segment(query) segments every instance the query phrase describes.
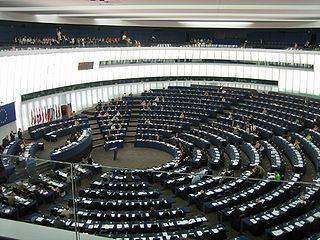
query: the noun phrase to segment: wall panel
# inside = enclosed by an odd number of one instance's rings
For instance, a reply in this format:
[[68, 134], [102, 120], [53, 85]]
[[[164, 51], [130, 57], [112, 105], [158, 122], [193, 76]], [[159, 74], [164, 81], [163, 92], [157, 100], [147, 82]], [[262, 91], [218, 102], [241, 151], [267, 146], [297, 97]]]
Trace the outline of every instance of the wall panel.
[[[22, 116], [31, 109], [25, 103], [21, 103], [21, 95], [38, 91], [82, 83], [130, 78], [166, 76], [208, 76], [227, 77], [256, 78], [279, 81], [279, 90], [288, 92], [303, 93], [320, 95], [320, 56], [318, 52], [279, 50], [249, 49], [193, 48], [160, 48], [116, 48], [94, 49], [56, 49], [0, 52], [0, 102], [7, 102], [16, 101], [17, 122], [18, 126], [23, 126], [19, 116]], [[170, 59], [184, 58], [193, 59], [213, 59], [271, 61], [272, 62], [314, 64], [314, 69], [309, 70], [292, 68], [260, 66], [239, 64], [208, 63], [204, 64], [193, 63], [165, 64], [148, 64], [117, 66], [111, 66], [99, 68], [99, 61], [114, 60], [155, 59], [157, 58]], [[49, 98], [41, 104], [48, 105], [71, 101], [75, 109], [93, 105], [99, 99], [106, 100], [120, 93], [132, 91], [134, 93], [141, 92], [141, 89], [149, 89], [151, 84], [134, 84], [129, 87], [119, 89], [106, 87], [81, 92], [64, 94], [62, 98]], [[94, 69], [78, 71], [78, 63], [87, 61], [94, 62]], [[32, 106], [39, 106], [41, 102], [35, 101]], [[164, 86], [172, 83], [158, 83]]]

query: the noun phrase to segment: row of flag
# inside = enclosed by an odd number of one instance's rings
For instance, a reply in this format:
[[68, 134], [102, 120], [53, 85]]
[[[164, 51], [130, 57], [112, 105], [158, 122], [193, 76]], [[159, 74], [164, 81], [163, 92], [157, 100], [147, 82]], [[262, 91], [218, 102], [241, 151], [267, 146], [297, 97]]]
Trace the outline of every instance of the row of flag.
[[32, 126], [53, 121], [53, 120], [60, 119], [62, 116], [61, 107], [57, 105], [55, 105], [55, 106], [47, 108], [48, 107], [42, 107], [31, 110], [31, 124]]

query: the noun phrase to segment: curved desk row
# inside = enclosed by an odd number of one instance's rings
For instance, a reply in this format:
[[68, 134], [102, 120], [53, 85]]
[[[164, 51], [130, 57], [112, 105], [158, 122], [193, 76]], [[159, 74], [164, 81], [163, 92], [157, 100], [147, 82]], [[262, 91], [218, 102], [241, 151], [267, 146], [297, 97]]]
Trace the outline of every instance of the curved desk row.
[[167, 143], [154, 140], [150, 140], [136, 139], [134, 146], [137, 147], [141, 147], [158, 149], [159, 150], [164, 151], [170, 154], [175, 158], [179, 157], [180, 153], [181, 154], [179, 149], [172, 145]]
[[48, 141], [56, 141], [57, 139], [57, 137], [61, 137], [69, 135], [72, 133], [79, 131], [83, 130], [81, 129], [89, 128], [90, 126], [88, 121], [84, 121], [78, 125], [62, 126], [60, 127], [62, 128], [57, 129], [45, 134], [44, 138]]
[[32, 138], [36, 140], [41, 138], [45, 136], [48, 133], [58, 129], [61, 128], [67, 127], [73, 124], [75, 120], [79, 121], [80, 123], [87, 122], [88, 122], [88, 120], [87, 116], [75, 116], [70, 118], [64, 119], [56, 120], [52, 122], [48, 123], [40, 124], [29, 128], [28, 131], [31, 137]]
[[105, 141], [104, 147], [106, 151], [109, 151], [110, 149], [117, 148], [123, 148], [124, 144], [124, 143], [123, 139], [121, 139], [117, 140]]
[[9, 144], [5, 149], [3, 153], [5, 155], [9, 155], [7, 156], [2, 156], [1, 160], [2, 160], [7, 176], [14, 174], [15, 170], [15, 163], [13, 163], [17, 161], [11, 161], [17, 159], [18, 161], [23, 163], [26, 168], [27, 171], [34, 171], [36, 165], [36, 161], [34, 160], [35, 154], [38, 149], [38, 144], [37, 142], [33, 142], [27, 145], [25, 148], [24, 152], [19, 156], [15, 156], [21, 149], [22, 148], [18, 145], [22, 142], [18, 139]]
[[81, 161], [81, 158], [76, 158], [78, 157], [89, 149], [92, 145], [92, 130], [88, 128], [89, 129], [84, 129], [82, 133], [77, 142], [72, 142], [72, 143], [57, 150], [52, 151], [50, 154], [51, 159], [53, 160], [62, 161], [66, 161], [77, 162]]
[[13, 160], [11, 156], [16, 154], [17, 153], [20, 141], [21, 140], [16, 139], [15, 141], [10, 142], [10, 143], [4, 150], [2, 154], [5, 155], [1, 157], [2, 162], [5, 169], [6, 175], [8, 176], [12, 175], [15, 171], [15, 166], [12, 160]]

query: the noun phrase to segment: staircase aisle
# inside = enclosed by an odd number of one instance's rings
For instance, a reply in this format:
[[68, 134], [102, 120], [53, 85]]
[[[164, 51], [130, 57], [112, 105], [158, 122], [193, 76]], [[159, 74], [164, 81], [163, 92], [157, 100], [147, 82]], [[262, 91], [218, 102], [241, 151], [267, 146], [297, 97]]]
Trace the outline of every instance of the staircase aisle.
[[104, 138], [100, 130], [99, 126], [97, 122], [97, 120], [92, 118], [92, 119], [89, 120], [90, 128], [92, 129], [93, 141], [93, 148], [103, 147], [104, 145]]
[[134, 143], [135, 141], [136, 129], [137, 131], [138, 118], [140, 107], [140, 105], [135, 103], [131, 109], [131, 115], [126, 135], [124, 139], [124, 143]]

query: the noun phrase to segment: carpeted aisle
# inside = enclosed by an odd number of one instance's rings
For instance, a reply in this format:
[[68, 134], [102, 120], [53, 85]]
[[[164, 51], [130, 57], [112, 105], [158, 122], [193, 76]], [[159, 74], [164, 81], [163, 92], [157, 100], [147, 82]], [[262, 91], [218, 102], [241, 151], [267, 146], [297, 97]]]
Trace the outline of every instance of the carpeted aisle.
[[131, 168], [147, 168], [156, 166], [161, 165], [168, 162], [172, 159], [171, 155], [165, 152], [153, 149], [147, 148], [135, 148], [133, 143], [126, 143], [123, 149], [118, 150], [117, 160], [113, 162], [113, 151], [104, 151], [103, 147], [97, 148], [92, 150], [91, 155], [94, 161], [104, 166], [114, 167]]

